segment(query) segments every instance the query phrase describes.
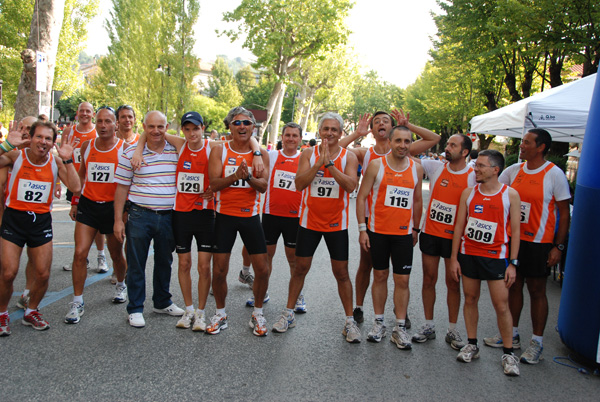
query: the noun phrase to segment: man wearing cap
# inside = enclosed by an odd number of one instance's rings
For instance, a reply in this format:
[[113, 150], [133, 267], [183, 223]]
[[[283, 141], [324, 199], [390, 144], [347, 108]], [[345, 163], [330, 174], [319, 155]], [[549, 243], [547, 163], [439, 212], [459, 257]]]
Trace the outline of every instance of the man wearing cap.
[[[170, 287], [172, 255], [176, 245], [172, 230], [172, 213], [176, 192], [176, 171], [178, 160], [177, 149], [166, 142], [165, 137], [168, 126], [165, 115], [158, 111], [151, 111], [146, 114], [143, 125], [147, 141], [145, 146], [139, 143], [128, 148], [119, 158], [119, 163], [115, 175], [116, 188], [114, 208], [115, 217], [114, 226], [114, 234], [122, 243], [127, 235], [126, 255], [127, 259], [127, 285], [129, 301], [127, 308], [129, 315], [129, 324], [134, 327], [145, 327], [143, 312], [146, 289], [145, 269], [151, 240], [154, 246], [153, 287], [153, 309], [155, 313], [181, 316], [185, 312], [171, 301]], [[131, 158], [137, 146], [144, 146], [143, 153], [146, 163], [135, 172], [132, 167]], [[126, 227], [123, 222], [125, 201], [129, 201], [128, 218]]]
[[[173, 230], [179, 263], [178, 274], [181, 289], [186, 307], [183, 315], [175, 327], [187, 329], [191, 327], [193, 331], [205, 331], [206, 323], [204, 311], [210, 287], [211, 273], [210, 273], [215, 221], [213, 194], [209, 186], [208, 171], [208, 160], [211, 150], [218, 142], [203, 138], [205, 128], [202, 116], [198, 112], [191, 111], [184, 114], [181, 120], [181, 127], [186, 139], [171, 135], [166, 135], [166, 140], [175, 147], [179, 156], [176, 173], [176, 181], [177, 187], [173, 212]], [[193, 238], [195, 238], [198, 252], [198, 309], [194, 310], [192, 291], [191, 268], [192, 264], [191, 248]], [[135, 170], [142, 162], [142, 149], [147, 140], [146, 135], [142, 135], [132, 161]], [[259, 145], [255, 140], [251, 140], [252, 151], [260, 151]], [[254, 161], [259, 160], [262, 164], [262, 159], [254, 157]]]

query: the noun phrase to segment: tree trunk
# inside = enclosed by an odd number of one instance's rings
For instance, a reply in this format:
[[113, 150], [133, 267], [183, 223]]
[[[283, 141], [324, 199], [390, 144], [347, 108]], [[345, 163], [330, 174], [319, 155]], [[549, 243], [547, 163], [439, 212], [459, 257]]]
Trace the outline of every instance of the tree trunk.
[[312, 95], [310, 98], [308, 98], [302, 110], [302, 119], [300, 124], [302, 128], [303, 132], [306, 132], [307, 127], [312, 107], [313, 99]]
[[548, 69], [550, 77], [550, 84], [551, 88], [559, 86], [563, 84], [561, 74], [563, 67], [564, 57], [558, 55], [560, 51], [554, 50], [550, 56], [550, 65]]
[[15, 120], [19, 120], [26, 116], [36, 116], [40, 113], [39, 104], [39, 96], [36, 90], [36, 51], [45, 52], [48, 63], [46, 91], [41, 93], [41, 107], [51, 107], [51, 96], [60, 32], [63, 24], [65, 0], [36, 0], [27, 48], [21, 54], [24, 65], [18, 89], [17, 99], [15, 103]]
[[265, 131], [273, 115], [274, 110], [280, 93], [283, 85], [285, 85], [282, 82], [278, 81], [275, 85], [270, 96], [266, 107], [267, 115], [266, 119], [263, 123], [258, 132], [258, 137], [259, 143], [261, 143]]
[[489, 91], [484, 94], [487, 101], [485, 105], [489, 112], [490, 112], [497, 109], [498, 107], [497, 108], [496, 94], [493, 92]]
[[279, 132], [279, 124], [281, 117], [283, 101], [285, 95], [286, 85], [282, 83], [282, 87], [277, 100], [271, 121], [272, 121], [271, 126], [271, 130], [269, 134], [269, 138], [268, 141], [275, 145]]
[[521, 100], [522, 98], [519, 92], [516, 88], [516, 78], [514, 74], [512, 73], [506, 73], [504, 80], [506, 86], [508, 90], [511, 97], [511, 100], [514, 102]]

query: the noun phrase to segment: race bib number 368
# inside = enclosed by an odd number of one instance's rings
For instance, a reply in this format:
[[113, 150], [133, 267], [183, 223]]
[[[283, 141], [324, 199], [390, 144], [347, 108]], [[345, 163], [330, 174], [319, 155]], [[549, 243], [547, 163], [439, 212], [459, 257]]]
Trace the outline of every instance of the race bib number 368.
[[385, 200], [384, 205], [390, 207], [394, 207], [404, 209], [411, 209], [413, 202], [413, 189], [409, 188], [388, 185], [386, 191], [386, 196]]
[[465, 230], [465, 235], [470, 239], [482, 243], [488, 244], [492, 244], [494, 240], [497, 227], [497, 223], [474, 218], [473, 217], [469, 217]]
[[36, 203], [46, 203], [50, 195], [51, 191], [52, 184], [47, 182], [34, 181], [30, 180], [20, 179], [19, 182], [17, 194], [17, 200], [25, 202]]
[[433, 199], [431, 203], [431, 207], [429, 217], [433, 221], [450, 225], [454, 225], [454, 221], [456, 212], [456, 205], [447, 204], [437, 200]]

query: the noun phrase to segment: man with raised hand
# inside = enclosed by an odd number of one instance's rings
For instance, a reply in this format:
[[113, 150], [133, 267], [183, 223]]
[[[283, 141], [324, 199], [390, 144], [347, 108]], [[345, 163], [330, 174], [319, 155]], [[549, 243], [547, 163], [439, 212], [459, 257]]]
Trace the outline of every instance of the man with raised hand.
[[449, 266], [456, 213], [461, 194], [466, 188], [475, 186], [475, 177], [473, 169], [466, 165], [466, 159], [472, 147], [472, 143], [469, 137], [462, 134], [455, 134], [449, 138], [445, 148], [445, 152], [447, 163], [439, 161], [414, 159], [417, 163], [421, 163], [426, 174], [430, 181], [430, 198], [420, 236], [419, 243], [422, 254], [423, 275], [422, 298], [426, 323], [412, 337], [412, 341], [420, 343], [436, 337], [434, 318], [434, 306], [436, 298], [436, 287], [440, 257], [444, 258], [445, 268], [445, 280], [447, 291], [447, 304], [449, 320], [449, 326], [444, 340], [455, 350], [459, 350], [465, 345], [456, 327], [460, 306], [461, 297], [460, 292], [460, 282], [456, 282], [450, 274]]
[[[362, 137], [372, 133], [376, 142], [374, 146], [367, 148], [362, 147], [349, 149], [358, 157], [358, 163], [363, 166], [361, 171], [365, 172], [370, 162], [383, 157], [390, 152], [389, 133], [396, 124], [406, 127], [422, 139], [412, 143], [410, 151], [413, 156], [425, 151], [436, 145], [441, 137], [427, 129], [409, 123], [409, 114], [401, 110], [394, 109], [391, 113], [380, 111], [375, 112], [372, 118], [369, 113], [361, 116], [357, 129], [354, 133], [341, 139], [339, 145], [346, 147]], [[365, 296], [369, 286], [372, 266], [370, 251], [361, 248], [359, 264], [356, 275], [355, 283], [356, 293], [356, 307], [353, 312], [353, 316], [358, 323], [362, 323], [364, 319], [363, 305]], [[407, 316], [405, 328], [410, 329], [411, 323]], [[368, 222], [368, 211], [365, 211], [365, 216]]]
[[290, 279], [287, 304], [279, 320], [273, 327], [274, 332], [284, 332], [295, 325], [294, 307], [303, 287], [305, 278], [311, 267], [313, 256], [322, 238], [324, 238], [329, 251], [332, 269], [337, 282], [339, 294], [346, 318], [342, 333], [349, 343], [360, 343], [361, 334], [352, 315], [352, 286], [348, 271], [348, 230], [349, 194], [356, 186], [357, 178], [356, 174], [358, 162], [355, 155], [343, 148], [338, 143], [342, 135], [344, 122], [340, 114], [329, 112], [323, 115], [319, 122], [319, 133], [322, 141], [320, 146], [305, 150], [301, 154], [295, 181], [296, 190], [302, 191], [300, 214], [300, 223], [296, 243], [296, 266]]
[[[81, 160], [81, 146], [86, 141], [96, 138], [97, 134], [93, 120], [95, 116], [93, 106], [88, 102], [82, 102], [78, 107], [76, 117], [77, 124], [74, 126], [68, 126], [63, 132], [61, 139], [61, 144], [74, 138], [75, 148], [73, 156], [75, 170], [79, 171]], [[104, 249], [104, 236], [99, 232], [94, 240], [98, 251], [97, 260], [97, 272], [104, 273], [108, 271], [108, 266], [106, 260]], [[76, 221], [76, 208], [72, 208], [69, 215], [72, 220]], [[73, 193], [67, 189], [66, 197], [67, 201], [72, 201]], [[62, 267], [66, 271], [70, 271], [73, 267], [68, 264]]]
[[[127, 235], [126, 253], [127, 257], [127, 288], [129, 300], [127, 308], [129, 324], [134, 327], [145, 327], [145, 320], [143, 314], [146, 291], [145, 269], [151, 240], [154, 246], [153, 289], [153, 309], [155, 313], [182, 316], [184, 311], [172, 302], [170, 291], [171, 268], [175, 243], [172, 228], [172, 212], [176, 191], [176, 171], [178, 160], [177, 150], [164, 139], [168, 126], [165, 115], [158, 111], [151, 111], [146, 114], [143, 125], [147, 140], [142, 154], [146, 163], [137, 170], [132, 170], [131, 159], [138, 144], [128, 147], [119, 158], [119, 163], [115, 176], [117, 187], [115, 194], [114, 213], [114, 235], [122, 243]], [[129, 201], [127, 225], [123, 224], [123, 215], [126, 201]]]
[[[291, 122], [284, 126], [282, 132], [282, 150], [269, 150], [270, 174], [265, 199], [263, 204], [262, 225], [266, 240], [268, 257], [269, 271], [272, 272], [272, 263], [276, 250], [279, 237], [283, 236], [285, 253], [290, 269], [290, 274], [295, 270], [295, 258], [296, 238], [298, 230], [301, 192], [296, 189], [295, 180], [301, 152], [297, 150], [302, 138], [302, 127], [296, 123]], [[302, 291], [294, 308], [295, 313], [306, 313], [306, 303]], [[246, 306], [254, 306], [254, 295], [246, 301]], [[244, 260], [248, 259], [245, 247], [243, 253]], [[263, 302], [270, 300], [267, 293]]]
[[266, 244], [259, 217], [260, 193], [266, 192], [268, 172], [255, 172], [250, 166], [254, 155], [263, 157], [264, 166], [269, 166], [269, 155], [260, 151], [252, 152], [251, 143], [252, 133], [256, 122], [253, 114], [241, 106], [230, 110], [224, 121], [225, 125], [231, 132], [233, 138], [230, 142], [215, 146], [209, 158], [209, 173], [210, 187], [215, 194], [216, 212], [215, 239], [213, 252], [213, 273], [212, 286], [216, 304], [216, 311], [205, 331], [210, 334], [217, 334], [228, 326], [225, 305], [227, 293], [227, 285], [226, 281], [231, 253], [238, 231], [249, 254], [256, 275], [253, 285], [255, 304], [249, 325], [256, 336], [266, 336], [268, 332], [262, 308], [263, 300], [268, 288], [269, 272]]
[[[391, 151], [385, 156], [371, 162], [365, 173], [357, 198], [356, 207], [358, 224], [360, 233], [359, 240], [362, 249], [370, 251], [374, 273], [372, 292], [375, 320], [367, 338], [370, 342], [380, 342], [386, 334], [386, 328], [384, 320], [384, 310], [387, 297], [387, 282], [389, 275], [389, 263], [391, 258], [393, 269], [394, 291], [394, 310], [396, 323], [390, 340], [400, 349], [411, 349], [412, 345], [406, 330], [406, 316], [409, 299], [409, 280], [412, 269], [413, 248], [418, 238], [418, 228], [414, 227], [420, 222], [422, 211], [422, 185], [423, 169], [410, 158], [410, 149], [412, 142], [412, 134], [406, 126], [396, 126], [390, 131], [389, 140]], [[369, 212], [368, 224], [364, 215], [365, 205]]]
[[124, 142], [115, 136], [116, 124], [116, 116], [112, 110], [105, 108], [98, 111], [96, 119], [96, 129], [98, 137], [84, 142], [81, 147], [81, 165], [78, 173], [82, 184], [82, 191], [74, 194], [72, 200], [73, 207], [76, 208], [75, 241], [75, 249], [72, 268], [73, 290], [73, 300], [69, 304], [69, 308], [64, 321], [68, 324], [78, 324], [84, 312], [83, 292], [87, 274], [86, 259], [93, 241], [98, 233], [107, 237], [107, 245], [112, 260], [117, 281], [115, 291], [111, 301], [115, 303], [124, 303], [127, 299], [127, 292], [125, 282], [125, 273], [126, 265], [122, 250], [123, 244], [116, 239], [113, 233], [114, 227], [114, 199], [117, 184], [113, 180], [120, 156], [123, 152]]
[[478, 303], [480, 295], [481, 281], [487, 281], [490, 294], [503, 344], [504, 353], [501, 362], [505, 374], [511, 376], [519, 376], [518, 361], [514, 354], [511, 334], [512, 320], [508, 304], [508, 289], [513, 285], [516, 275], [517, 257], [519, 250], [519, 220], [520, 201], [518, 192], [497, 180], [504, 167], [504, 157], [496, 150], [485, 150], [480, 152], [475, 167], [476, 187], [464, 189], [460, 199], [453, 238], [450, 262], [450, 272], [456, 282], [462, 274], [465, 302], [463, 310], [468, 339], [468, 343], [460, 350], [456, 360], [468, 363], [479, 357], [479, 350], [477, 336], [478, 316]]
[[[517, 268], [516, 280], [509, 293], [509, 302], [513, 323], [513, 344], [520, 344], [518, 326], [523, 305], [523, 287], [526, 282], [531, 301], [531, 316], [533, 329], [532, 338], [527, 348], [520, 358], [521, 363], [536, 364], [542, 359], [543, 343], [543, 335], [548, 315], [548, 301], [546, 295], [546, 283], [551, 267], [558, 263], [565, 252], [565, 243], [569, 226], [569, 209], [570, 189], [564, 172], [554, 164], [545, 160], [552, 143], [550, 134], [544, 129], [531, 129], [524, 136], [520, 146], [520, 157], [527, 162], [512, 165], [503, 172], [499, 180], [515, 189], [521, 198], [521, 213], [519, 258], [520, 264]], [[483, 339], [486, 346], [501, 347], [501, 341], [499, 336]]]
[[[57, 130], [53, 123], [37, 121], [32, 125], [30, 132], [31, 141], [30, 146], [16, 153], [4, 154], [0, 156], [0, 168], [11, 164], [13, 168], [7, 187], [8, 195], [0, 229], [2, 252], [0, 259], [2, 274], [0, 281], [0, 336], [10, 335], [8, 308], [8, 304], [13, 291], [13, 283], [18, 271], [23, 247], [27, 244], [35, 278], [30, 294], [30, 299], [21, 323], [37, 330], [45, 330], [50, 326], [37, 309], [47, 289], [52, 259], [52, 219], [51, 212], [54, 188], [58, 176], [72, 192], [80, 191], [80, 182], [73, 165], [73, 141], [63, 143], [58, 150], [59, 157], [54, 157], [51, 152], [57, 137]], [[0, 146], [4, 151], [10, 151], [3, 142]]]

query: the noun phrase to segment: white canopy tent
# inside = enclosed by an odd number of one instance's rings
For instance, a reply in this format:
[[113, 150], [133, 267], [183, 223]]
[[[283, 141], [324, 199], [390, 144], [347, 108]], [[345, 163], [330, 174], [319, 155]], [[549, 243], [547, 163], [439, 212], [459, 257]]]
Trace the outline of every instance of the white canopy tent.
[[473, 117], [470, 122], [472, 133], [476, 133], [520, 138], [531, 128], [543, 128], [551, 134], [553, 141], [579, 143], [583, 142], [593, 91], [597, 73], [567, 84], [550, 89], [491, 112]]

